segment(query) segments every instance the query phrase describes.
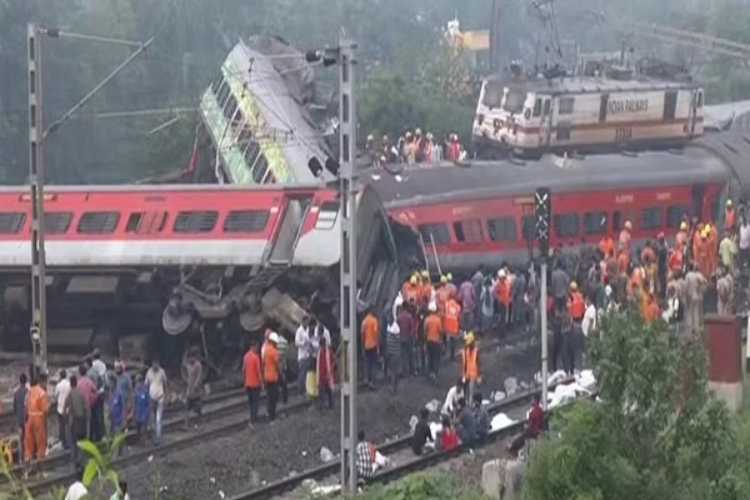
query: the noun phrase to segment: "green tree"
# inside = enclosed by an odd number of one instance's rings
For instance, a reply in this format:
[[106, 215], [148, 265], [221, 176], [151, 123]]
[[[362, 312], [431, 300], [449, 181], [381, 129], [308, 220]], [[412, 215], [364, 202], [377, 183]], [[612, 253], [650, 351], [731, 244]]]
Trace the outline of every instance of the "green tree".
[[601, 340], [594, 340], [591, 350], [602, 401], [577, 403], [554, 420], [556, 438], [546, 440], [533, 452], [524, 488], [524, 499], [529, 500], [667, 499], [737, 500], [749, 498], [747, 462], [750, 457], [747, 423], [739, 426], [729, 414], [724, 404], [714, 399], [708, 391], [704, 350], [700, 342], [679, 342], [661, 321], [647, 327], [637, 314], [609, 315], [602, 323]]

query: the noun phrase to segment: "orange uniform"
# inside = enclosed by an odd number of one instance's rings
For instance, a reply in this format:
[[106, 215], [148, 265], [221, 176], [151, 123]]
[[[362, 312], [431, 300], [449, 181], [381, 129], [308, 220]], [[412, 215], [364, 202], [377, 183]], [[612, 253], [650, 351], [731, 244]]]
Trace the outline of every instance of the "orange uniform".
[[611, 255], [614, 255], [615, 247], [614, 241], [611, 236], [607, 235], [600, 240], [599, 245], [599, 249], [605, 258]]
[[627, 251], [621, 251], [617, 258], [618, 272], [620, 274], [627, 274], [630, 263], [630, 259], [629, 255]]
[[461, 307], [455, 299], [449, 299], [445, 306], [445, 310], [443, 316], [442, 325], [447, 335], [454, 337], [458, 336], [460, 332], [460, 325]]
[[25, 437], [25, 457], [30, 460], [45, 458], [47, 449], [47, 417], [49, 410], [49, 403], [47, 392], [37, 384], [31, 387], [27, 399], [26, 406], [28, 418], [26, 422]]
[[687, 232], [681, 229], [676, 235], [675, 240], [675, 246], [681, 249], [684, 253], [689, 238]]
[[380, 325], [378, 319], [372, 313], [368, 313], [362, 323], [361, 330], [363, 341], [364, 349], [369, 350], [378, 349], [380, 345]]
[[402, 295], [405, 303], [409, 303], [413, 300], [414, 302], [418, 302], [420, 295], [420, 286], [406, 281], [402, 288]]
[[264, 358], [263, 369], [264, 381], [267, 383], [275, 383], [279, 381], [279, 352], [275, 345], [269, 342], [266, 348]]
[[671, 252], [669, 259], [669, 268], [673, 273], [680, 272], [683, 267], [683, 252], [682, 247], [679, 246]]
[[418, 302], [420, 306], [424, 307], [428, 306], [432, 298], [433, 292], [433, 288], [432, 283], [426, 282], [421, 285], [420, 289], [419, 300]]
[[646, 306], [644, 312], [644, 320], [646, 324], [650, 324], [659, 319], [661, 312], [659, 307], [655, 300], [651, 299]]
[[498, 301], [507, 307], [510, 305], [512, 300], [511, 295], [511, 286], [510, 281], [507, 278], [498, 280], [495, 286], [495, 294]]
[[430, 313], [424, 320], [424, 328], [426, 340], [433, 343], [442, 343], [442, 338], [443, 322], [438, 314], [434, 313]]
[[586, 308], [583, 296], [580, 292], [575, 291], [570, 294], [568, 302], [568, 311], [571, 317], [575, 321], [581, 321], [585, 313]]
[[245, 355], [243, 359], [243, 371], [245, 387], [251, 389], [259, 389], [262, 385], [262, 381], [261, 360], [259, 355], [253, 350], [249, 350]]
[[446, 305], [451, 298], [451, 289], [445, 284], [444, 284], [436, 290], [436, 303], [438, 312], [443, 313], [445, 309]]
[[725, 231], [729, 231], [733, 230], [736, 224], [736, 210], [732, 207], [728, 207], [725, 211]]
[[480, 377], [478, 353], [478, 349], [473, 346], [471, 347], [465, 347], [462, 352], [462, 371], [461, 376], [467, 381], [477, 381]]

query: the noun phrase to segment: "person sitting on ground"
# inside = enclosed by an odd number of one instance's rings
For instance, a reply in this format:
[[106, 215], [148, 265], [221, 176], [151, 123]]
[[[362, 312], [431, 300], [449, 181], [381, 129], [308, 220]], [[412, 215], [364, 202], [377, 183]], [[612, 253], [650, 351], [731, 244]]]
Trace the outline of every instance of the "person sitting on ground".
[[358, 442], [356, 450], [356, 465], [358, 478], [363, 481], [367, 481], [373, 478], [374, 472], [374, 467], [370, 443], [366, 442], [364, 430], [359, 430], [358, 435]]
[[535, 439], [543, 433], [545, 428], [545, 420], [544, 411], [540, 403], [540, 394], [535, 394], [533, 398], [533, 402], [528, 414], [528, 419], [525, 431], [513, 440], [508, 447], [508, 451], [515, 456], [524, 445], [528, 439]]
[[475, 416], [473, 411], [465, 402], [464, 398], [460, 398], [458, 405], [458, 419], [457, 432], [462, 443], [468, 446], [472, 446], [477, 441], [477, 428]]
[[455, 418], [458, 412], [458, 404], [460, 399], [464, 397], [464, 385], [461, 379], [459, 378], [454, 386], [450, 388], [447, 394], [441, 413], [448, 416], [452, 419]]
[[428, 420], [429, 412], [426, 408], [422, 408], [420, 412], [420, 418], [414, 430], [411, 443], [412, 450], [417, 455], [421, 455], [424, 447], [427, 441], [434, 442], [434, 441]]
[[483, 398], [481, 392], [474, 393], [474, 402], [473, 409], [475, 418], [478, 441], [485, 441], [488, 437], [491, 426], [491, 419], [483, 402]]
[[460, 443], [458, 435], [455, 429], [452, 427], [450, 418], [446, 415], [443, 415], [442, 420], [442, 429], [440, 439], [441, 450], [445, 452], [451, 451], [457, 448]]

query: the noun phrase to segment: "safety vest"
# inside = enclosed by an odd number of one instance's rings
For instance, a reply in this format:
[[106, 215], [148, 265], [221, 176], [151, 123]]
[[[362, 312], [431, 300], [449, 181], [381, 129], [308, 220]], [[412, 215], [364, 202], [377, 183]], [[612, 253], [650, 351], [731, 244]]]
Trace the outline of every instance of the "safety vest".
[[407, 282], [403, 287], [402, 291], [404, 302], [407, 303], [411, 302], [412, 300], [415, 302], [419, 299], [419, 295], [420, 290], [418, 285], [412, 285], [411, 283]]
[[736, 221], [736, 213], [733, 207], [725, 211], [725, 229], [729, 230], [734, 228]]
[[573, 292], [571, 295], [568, 306], [570, 315], [574, 321], [580, 321], [583, 317], [585, 313], [586, 306], [582, 294], [579, 292]]
[[434, 313], [430, 313], [427, 317], [424, 322], [424, 328], [426, 340], [433, 343], [440, 343], [442, 340], [442, 322], [439, 316]]
[[44, 391], [40, 386], [33, 386], [30, 390], [27, 399], [27, 414], [29, 418], [35, 418], [33, 417], [44, 418], [48, 413], [49, 407], [49, 403], [46, 391]]
[[599, 249], [605, 258], [612, 254], [613, 255], [615, 250], [614, 243], [613, 239], [611, 237], [607, 236], [600, 241], [599, 245]]
[[270, 343], [266, 349], [264, 360], [264, 365], [263, 369], [264, 379], [266, 383], [274, 383], [279, 381], [279, 353], [276, 347], [271, 344]]
[[244, 372], [245, 386], [246, 388], [257, 389], [262, 386], [261, 376], [261, 362], [260, 357], [257, 353], [250, 351], [247, 352], [244, 358]]
[[468, 381], [476, 381], [479, 377], [478, 354], [478, 350], [475, 346], [474, 348], [464, 348], [463, 353], [463, 377]]
[[454, 337], [459, 335], [460, 329], [460, 324], [461, 306], [456, 301], [451, 299], [446, 303], [445, 308], [443, 322], [443, 326], [447, 334]]
[[507, 307], [511, 302], [511, 286], [510, 282], [507, 278], [497, 281], [495, 293], [498, 301]]
[[362, 325], [363, 344], [365, 349], [368, 350], [376, 349], [379, 345], [380, 341], [379, 340], [380, 328], [378, 319], [372, 314], [368, 314], [365, 318]]

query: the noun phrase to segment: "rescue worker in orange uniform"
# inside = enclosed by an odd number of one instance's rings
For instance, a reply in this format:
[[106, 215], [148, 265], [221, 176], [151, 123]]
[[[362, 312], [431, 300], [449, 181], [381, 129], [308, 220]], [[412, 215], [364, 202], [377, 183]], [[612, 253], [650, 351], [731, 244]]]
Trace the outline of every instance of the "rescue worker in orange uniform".
[[455, 349], [459, 338], [461, 326], [460, 321], [462, 309], [459, 303], [455, 299], [450, 298], [445, 305], [444, 311], [442, 315], [442, 325], [445, 333], [449, 348], [451, 361], [455, 359]]
[[270, 422], [276, 419], [276, 408], [279, 392], [280, 368], [280, 356], [277, 347], [279, 339], [277, 332], [272, 332], [268, 337], [262, 359], [263, 367], [263, 377], [266, 390], [267, 402], [267, 409]]
[[412, 300], [417, 303], [420, 295], [420, 289], [418, 276], [415, 272], [410, 278], [408, 282], [405, 282], [402, 288], [402, 295], [404, 303], [410, 303]]
[[501, 333], [504, 329], [504, 326], [508, 324], [510, 319], [510, 312], [512, 305], [512, 288], [505, 269], [498, 270], [498, 279], [495, 285], [495, 296], [497, 301], [500, 306], [499, 317], [500, 317]]
[[418, 303], [422, 309], [426, 310], [428, 306], [433, 299], [434, 293], [434, 288], [431, 282], [429, 272], [426, 270], [422, 270], [421, 275], [420, 295], [420, 299]]
[[630, 220], [626, 220], [624, 224], [623, 228], [620, 233], [618, 241], [618, 250], [630, 252], [630, 247], [632, 236], [632, 223]]
[[368, 308], [364, 319], [363, 319], [361, 327], [362, 343], [364, 350], [366, 365], [366, 379], [367, 384], [371, 389], [375, 389], [375, 372], [380, 350], [380, 322], [373, 312], [371, 308]]
[[46, 457], [47, 447], [47, 418], [50, 406], [48, 396], [46, 389], [47, 385], [47, 375], [43, 373], [32, 379], [32, 385], [27, 396], [26, 404], [27, 418], [25, 432], [25, 455], [26, 459], [32, 461], [35, 459], [40, 460]]
[[694, 261], [698, 267], [698, 269], [704, 277], [708, 279], [711, 276], [710, 271], [710, 257], [709, 240], [708, 238], [710, 230], [706, 231], [705, 225], [699, 232], [699, 237], [694, 244]]
[[453, 278], [452, 273], [446, 273], [446, 282], [445, 286], [450, 297], [456, 298], [458, 294], [458, 289], [453, 282]]
[[730, 232], [734, 231], [736, 227], [736, 211], [733, 205], [733, 201], [729, 198], [726, 202], [724, 217], [724, 225], [725, 231]]
[[614, 240], [611, 235], [607, 234], [599, 241], [598, 247], [601, 253], [605, 258], [611, 254], [614, 254], [615, 248]]
[[440, 281], [440, 285], [435, 292], [436, 296], [436, 303], [437, 309], [440, 314], [444, 313], [446, 304], [451, 297], [451, 290], [448, 284], [448, 279], [446, 275], [442, 275]]
[[462, 351], [461, 368], [461, 379], [464, 386], [464, 394], [468, 401], [473, 401], [474, 395], [477, 386], [482, 380], [481, 376], [479, 352], [473, 332], [468, 332], [464, 340], [465, 344]]
[[674, 276], [683, 271], [684, 265], [684, 250], [685, 246], [677, 245], [670, 254], [668, 268], [669, 266], [669, 272]]
[[618, 255], [617, 260], [617, 270], [619, 275], [627, 274], [629, 272], [630, 262], [630, 258], [629, 251], [621, 250]]
[[715, 275], [718, 268], [718, 257], [719, 237], [716, 225], [709, 224], [707, 224], [705, 229], [707, 236], [707, 270], [708, 274], [703, 275], [708, 278], [709, 278]]
[[429, 371], [430, 377], [436, 384], [443, 343], [443, 322], [437, 311], [437, 306], [432, 302], [428, 307], [428, 314], [424, 321], [424, 330], [427, 348]]
[[661, 317], [661, 311], [658, 304], [653, 295], [649, 293], [650, 294], [646, 294], [646, 304], [643, 317], [646, 324], [650, 324], [657, 320]]
[[261, 358], [258, 352], [259, 348], [259, 344], [257, 339], [251, 339], [249, 348], [243, 359], [243, 372], [244, 384], [247, 396], [250, 412], [250, 427], [254, 426], [257, 420], [258, 408], [261, 391], [263, 387], [263, 376], [261, 366]]
[[579, 290], [576, 282], [571, 282], [570, 287], [570, 291], [567, 305], [568, 311], [573, 321], [579, 323], [582, 321], [585, 313], [586, 307], [583, 295]]

